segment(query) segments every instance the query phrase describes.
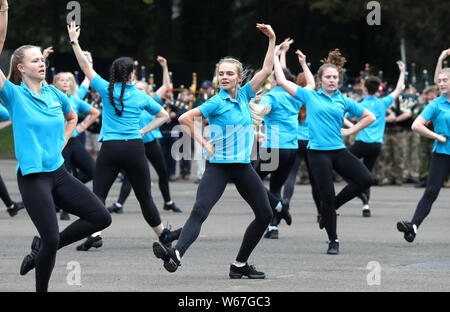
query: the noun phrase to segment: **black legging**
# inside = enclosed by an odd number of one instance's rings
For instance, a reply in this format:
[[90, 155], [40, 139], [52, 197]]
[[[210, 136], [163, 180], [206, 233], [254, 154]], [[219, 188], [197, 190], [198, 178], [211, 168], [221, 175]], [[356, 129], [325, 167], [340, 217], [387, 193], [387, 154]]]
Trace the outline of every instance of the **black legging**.
[[80, 141], [79, 137], [73, 137], [68, 140], [67, 144], [62, 152], [64, 158], [67, 171], [71, 172], [75, 168], [80, 170], [76, 176], [82, 183], [86, 183], [93, 179], [95, 164], [92, 158], [83, 146]]
[[[171, 201], [169, 186], [169, 178], [162, 150], [157, 139], [150, 142], [144, 144], [145, 148], [145, 154], [147, 158], [153, 166], [158, 175], [159, 188], [162, 194], [163, 198], [166, 203]], [[118, 202], [123, 205], [130, 193], [132, 188], [129, 180], [125, 173], [120, 192]]]
[[281, 189], [287, 178], [295, 160], [297, 149], [283, 149], [265, 148], [261, 148], [259, 156], [260, 156], [260, 160], [256, 164], [256, 170], [262, 181], [270, 172], [269, 188], [268, 193], [269, 199], [272, 209], [276, 207], [281, 199]]
[[142, 139], [136, 139], [132, 140], [113, 140], [103, 142], [96, 163], [93, 184], [93, 192], [105, 203], [108, 193], [120, 170], [123, 169], [131, 184], [141, 208], [144, 218], [151, 227], [155, 227], [161, 224], [160, 216], [152, 198], [150, 188], [150, 173], [147, 161], [145, 155], [145, 149]]
[[[349, 151], [353, 154], [358, 158], [363, 158], [363, 163], [371, 173], [379, 154], [380, 155], [382, 147], [382, 143], [367, 143], [360, 141], [356, 141], [349, 147]], [[368, 204], [370, 197], [370, 188], [368, 188], [362, 192], [367, 196], [365, 198], [359, 194], [357, 196], [362, 200], [364, 205]]]
[[[47, 291], [49, 281], [55, 262], [57, 250], [61, 248], [86, 237], [109, 226], [111, 222], [111, 216], [102, 203], [86, 186], [67, 172], [62, 165], [57, 171], [30, 174], [22, 176], [20, 169], [17, 175], [18, 185], [25, 207], [32, 221], [36, 227], [42, 241], [41, 247], [35, 259], [36, 279], [36, 291]], [[80, 218], [72, 223], [59, 233], [58, 223], [55, 211], [55, 205]]]
[[203, 175], [198, 188], [195, 203], [190, 215], [183, 228], [175, 248], [183, 255], [189, 247], [197, 238], [200, 232], [202, 223], [206, 220], [211, 210], [223, 193], [229, 181], [234, 182], [235, 186], [239, 193], [250, 206], [256, 218], [250, 223], [245, 232], [243, 240], [238, 254], [236, 260], [240, 262], [246, 262], [254, 249], [260, 240], [272, 217], [272, 212], [264, 185], [251, 165], [237, 163], [227, 164], [207, 163], [206, 169]]
[[[367, 168], [351, 153], [347, 149], [333, 150], [312, 150], [308, 149], [308, 157], [312, 173], [316, 184], [318, 188], [321, 202], [320, 209], [323, 224], [327, 232], [329, 240], [332, 241], [337, 239], [336, 209], [353, 198], [371, 185], [373, 180], [371, 175]], [[336, 196], [335, 194], [333, 176], [333, 169], [337, 171], [348, 183]]]
[[0, 174], [0, 197], [2, 201], [3, 201], [7, 208], [11, 207], [13, 204], [13, 202], [10, 197], [8, 191], [4, 182]]
[[295, 160], [293, 165], [284, 185], [283, 198], [290, 201], [293, 195], [294, 190], [295, 186], [297, 173], [302, 160], [305, 160], [306, 165], [310, 181], [312, 193], [312, 196], [319, 214], [320, 200], [319, 193], [317, 187], [314, 182], [314, 177], [311, 171], [307, 154], [307, 148], [308, 140], [298, 140], [298, 148]]
[[447, 177], [450, 172], [450, 155], [445, 154], [433, 153], [432, 158], [430, 165], [427, 181], [426, 188], [424, 193], [416, 208], [413, 218], [411, 222], [412, 223], [419, 227], [428, 214], [430, 213], [432, 205], [437, 198], [439, 194], [441, 188]]

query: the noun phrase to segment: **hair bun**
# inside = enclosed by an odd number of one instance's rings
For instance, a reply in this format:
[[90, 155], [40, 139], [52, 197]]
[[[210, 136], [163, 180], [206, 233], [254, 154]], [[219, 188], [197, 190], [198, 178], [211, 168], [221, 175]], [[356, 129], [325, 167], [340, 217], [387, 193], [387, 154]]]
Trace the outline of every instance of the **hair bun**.
[[325, 64], [331, 64], [336, 66], [337, 67], [340, 74], [343, 74], [345, 70], [344, 65], [347, 61], [345, 57], [343, 56], [338, 48], [334, 49], [336, 50], [331, 51], [328, 53], [328, 57], [326, 59], [322, 59], [321, 62]]

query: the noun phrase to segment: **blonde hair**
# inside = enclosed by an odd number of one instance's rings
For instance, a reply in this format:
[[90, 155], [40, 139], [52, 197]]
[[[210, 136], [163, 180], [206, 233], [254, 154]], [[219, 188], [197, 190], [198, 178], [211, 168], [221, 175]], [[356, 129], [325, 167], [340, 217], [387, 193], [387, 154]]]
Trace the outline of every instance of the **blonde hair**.
[[215, 75], [218, 79], [218, 74], [220, 65], [224, 63], [231, 63], [237, 66], [238, 75], [242, 78], [238, 84], [238, 87], [240, 87], [241, 82], [246, 80], [247, 76], [249, 76], [250, 72], [250, 70], [246, 68], [244, 68], [243, 64], [237, 59], [233, 57], [228, 56], [223, 58], [218, 62], [216, 68]]
[[10, 66], [9, 73], [7, 79], [13, 83], [19, 86], [22, 81], [22, 74], [18, 69], [18, 64], [22, 63], [24, 59], [25, 53], [27, 50], [35, 48], [39, 49], [42, 52], [41, 48], [37, 46], [31, 45], [23, 45], [15, 50], [12, 55], [10, 61]]
[[69, 84], [69, 91], [70, 95], [75, 96], [76, 96], [76, 92], [78, 88], [78, 84], [76, 82], [74, 75], [70, 72], [61, 72], [57, 74], [56, 74], [53, 79], [53, 86], [59, 80], [62, 75], [66, 75], [68, 76]]
[[450, 69], [449, 67], [445, 67], [447, 68], [444, 68], [439, 71], [439, 75], [441, 74], [445, 74], [449, 77], [447, 78], [450, 78]]

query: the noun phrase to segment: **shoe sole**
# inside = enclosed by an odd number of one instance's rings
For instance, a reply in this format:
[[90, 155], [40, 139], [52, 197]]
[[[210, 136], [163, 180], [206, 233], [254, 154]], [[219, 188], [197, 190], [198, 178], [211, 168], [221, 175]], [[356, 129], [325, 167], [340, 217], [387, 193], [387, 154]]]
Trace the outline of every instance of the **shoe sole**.
[[[230, 279], [240, 279], [244, 276], [246, 276], [246, 275], [239, 273], [234, 272], [230, 272], [229, 275]], [[247, 275], [248, 279], [265, 279], [265, 275]]]
[[177, 270], [178, 266], [173, 259], [172, 260], [167, 250], [167, 249], [163, 247], [163, 243], [159, 242], [155, 242], [153, 245], [153, 252], [156, 257], [163, 260], [164, 264], [163, 265], [166, 270], [171, 273], [175, 272]]
[[34, 268], [34, 266], [30, 268], [27, 268], [26, 265], [28, 262], [29, 261], [26, 261], [28, 257], [28, 255], [26, 255], [23, 260], [20, 268], [20, 275], [24, 276], [25, 275]]
[[88, 251], [90, 248], [95, 247], [93, 248], [98, 248], [102, 247], [103, 243], [101, 239], [100, 241], [97, 241], [93, 243], [88, 247], [87, 248], [84, 244], [82, 245], [77, 247], [77, 250], [80, 251]]
[[408, 230], [407, 226], [403, 223], [405, 222], [397, 222], [397, 227], [398, 231], [406, 233]]
[[327, 251], [327, 254], [332, 255], [338, 255], [339, 253], [339, 251], [338, 250], [335, 250], [331, 251]]
[[362, 214], [363, 217], [371, 217], [371, 212], [369, 211], [363, 211]]

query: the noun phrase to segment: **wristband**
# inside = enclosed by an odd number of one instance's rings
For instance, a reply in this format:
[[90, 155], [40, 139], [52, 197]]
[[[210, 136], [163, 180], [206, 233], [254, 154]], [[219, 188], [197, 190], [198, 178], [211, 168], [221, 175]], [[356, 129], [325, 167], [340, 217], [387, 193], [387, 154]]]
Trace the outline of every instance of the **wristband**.
[[73, 40], [70, 42], [73, 46], [75, 44], [79, 44], [78, 40]]

